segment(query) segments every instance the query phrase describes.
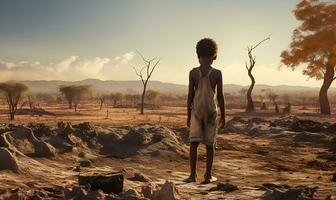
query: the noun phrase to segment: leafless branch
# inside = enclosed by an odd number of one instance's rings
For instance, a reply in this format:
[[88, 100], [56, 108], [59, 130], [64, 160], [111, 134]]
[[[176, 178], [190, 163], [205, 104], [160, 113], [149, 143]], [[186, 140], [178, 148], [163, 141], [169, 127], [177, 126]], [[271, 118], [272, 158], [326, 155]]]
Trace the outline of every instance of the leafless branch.
[[260, 45], [264, 42], [271, 39], [271, 33], [269, 36], [261, 41], [253, 47], [252, 46], [251, 51], [258, 47]]

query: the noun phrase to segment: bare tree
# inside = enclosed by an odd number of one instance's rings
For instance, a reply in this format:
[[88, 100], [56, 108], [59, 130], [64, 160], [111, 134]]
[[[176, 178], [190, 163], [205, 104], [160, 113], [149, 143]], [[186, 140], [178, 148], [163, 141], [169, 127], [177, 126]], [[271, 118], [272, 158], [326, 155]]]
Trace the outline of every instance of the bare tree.
[[138, 53], [142, 58], [145, 64], [146, 65], [139, 70], [138, 70], [134, 67], [135, 72], [137, 76], [139, 76], [142, 82], [143, 86], [143, 90], [141, 98], [141, 104], [140, 113], [143, 114], [144, 114], [144, 102], [146, 91], [148, 84], [148, 82], [153, 72], [159, 63], [160, 61], [161, 60], [156, 58], [156, 57], [151, 59], [151, 60], [146, 59], [142, 54], [138, 52]]
[[271, 91], [269, 91], [267, 95], [270, 101], [273, 102], [275, 111], [277, 113], [281, 112], [279, 110], [279, 107], [277, 101], [278, 95], [275, 93]]
[[0, 83], [0, 93], [1, 91], [4, 95], [6, 99], [9, 109], [9, 114], [10, 120], [14, 120], [17, 109], [18, 104], [22, 98], [24, 91], [25, 93], [28, 89], [28, 88], [25, 84], [21, 83], [13, 82], [8, 82], [4, 83]]
[[246, 68], [249, 76], [251, 80], [251, 84], [248, 90], [247, 91], [247, 96], [246, 94], [247, 100], [246, 112], [251, 112], [255, 111], [254, 103], [252, 97], [252, 92], [256, 82], [254, 77], [252, 73], [252, 71], [255, 65], [256, 61], [256, 56], [253, 56], [252, 54], [255, 49], [264, 42], [268, 40], [270, 40], [270, 36], [261, 41], [257, 44], [253, 46], [247, 48], [248, 55], [249, 59], [249, 65], [246, 61], [245, 66]]
[[105, 102], [108, 97], [109, 96], [105, 94], [101, 94], [99, 95], [98, 96], [98, 97], [100, 108], [101, 111]]
[[77, 111], [78, 105], [84, 96], [91, 94], [92, 90], [91, 86], [89, 85], [72, 85], [68, 86], [64, 86], [60, 87], [59, 91], [64, 95], [69, 105], [69, 108], [72, 109], [73, 105], [76, 113]]

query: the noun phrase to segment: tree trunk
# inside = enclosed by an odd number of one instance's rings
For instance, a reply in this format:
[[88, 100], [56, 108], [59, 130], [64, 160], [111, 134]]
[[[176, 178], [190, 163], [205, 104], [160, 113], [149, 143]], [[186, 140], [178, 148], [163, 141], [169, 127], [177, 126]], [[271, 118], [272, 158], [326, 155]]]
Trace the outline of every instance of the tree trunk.
[[251, 69], [250, 71], [249, 69], [248, 74], [251, 80], [251, 84], [247, 92], [247, 103], [246, 112], [254, 112], [255, 110], [254, 103], [252, 97], [252, 92], [255, 84], [255, 80], [252, 74]]
[[145, 82], [142, 95], [141, 99], [141, 103], [140, 114], [142, 114], [143, 116], [144, 112], [144, 101], [146, 89], [147, 84]]
[[14, 115], [15, 116], [14, 112], [10, 112], [10, 120], [14, 120], [15, 119]]
[[326, 71], [324, 75], [324, 78], [323, 83], [320, 90], [319, 95], [320, 113], [322, 114], [329, 115], [331, 114], [330, 105], [328, 98], [328, 90], [330, 87], [333, 81], [334, 75], [335, 74], [334, 67], [332, 66], [327, 66]]
[[76, 113], [77, 111], [77, 106], [79, 105], [75, 104], [74, 107]]
[[104, 101], [102, 99], [100, 102], [100, 110], [102, 110], [103, 105]]

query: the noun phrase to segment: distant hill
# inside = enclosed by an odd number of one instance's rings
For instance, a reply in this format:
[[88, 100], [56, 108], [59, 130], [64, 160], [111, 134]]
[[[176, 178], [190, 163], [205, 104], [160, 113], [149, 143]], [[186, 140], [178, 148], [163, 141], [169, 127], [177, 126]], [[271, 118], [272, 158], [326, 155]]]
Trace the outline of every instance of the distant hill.
[[[63, 85], [79, 84], [85, 84], [92, 85], [96, 91], [103, 92], [128, 92], [126, 91], [140, 92], [142, 89], [142, 85], [141, 81], [121, 81], [107, 80], [105, 81], [97, 79], [87, 79], [80, 81], [47, 81], [43, 80], [29, 81], [21, 81], [28, 85], [30, 89], [33, 93], [53, 93], [57, 92], [59, 87]], [[286, 85], [272, 86], [261, 84], [255, 86], [255, 92], [259, 92], [263, 89], [270, 89], [275, 91], [279, 93], [294, 92], [318, 92], [319, 88], [317, 87], [293, 86]], [[149, 89], [158, 90], [162, 92], [169, 93], [174, 93], [183, 94], [187, 92], [187, 85], [168, 83], [157, 81], [150, 81], [148, 87]], [[232, 84], [224, 84], [224, 92], [230, 93], [234, 93], [239, 91], [243, 88], [248, 88], [248, 86], [244, 86]], [[331, 88], [331, 91], [336, 91], [336, 88]]]

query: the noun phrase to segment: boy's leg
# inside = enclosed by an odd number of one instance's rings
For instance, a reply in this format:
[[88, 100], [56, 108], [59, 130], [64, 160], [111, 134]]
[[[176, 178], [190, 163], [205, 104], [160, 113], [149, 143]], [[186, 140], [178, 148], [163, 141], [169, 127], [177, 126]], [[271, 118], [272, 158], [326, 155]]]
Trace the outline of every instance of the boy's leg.
[[192, 111], [191, 115], [191, 119], [189, 135], [190, 143], [190, 172], [191, 172], [189, 177], [183, 181], [186, 182], [196, 182], [196, 178], [197, 174], [196, 171], [197, 161], [198, 157], [197, 152], [198, 147], [201, 141], [203, 141], [203, 137], [202, 122], [196, 118], [196, 117], [193, 111]]
[[199, 142], [191, 142], [190, 145], [190, 175], [186, 180], [185, 178], [184, 182], [196, 182], [197, 172], [196, 172], [198, 156], [197, 149], [198, 151]]
[[212, 169], [214, 154], [214, 145], [206, 145], [206, 171], [204, 177], [204, 182], [202, 183], [209, 183], [217, 180], [216, 178], [212, 176]]
[[217, 131], [216, 117], [211, 117], [205, 124], [205, 135], [206, 155], [206, 171], [204, 177], [204, 182], [201, 182], [205, 184], [218, 180], [217, 179], [217, 178], [213, 176], [212, 175], [212, 168], [214, 157], [215, 147]]

